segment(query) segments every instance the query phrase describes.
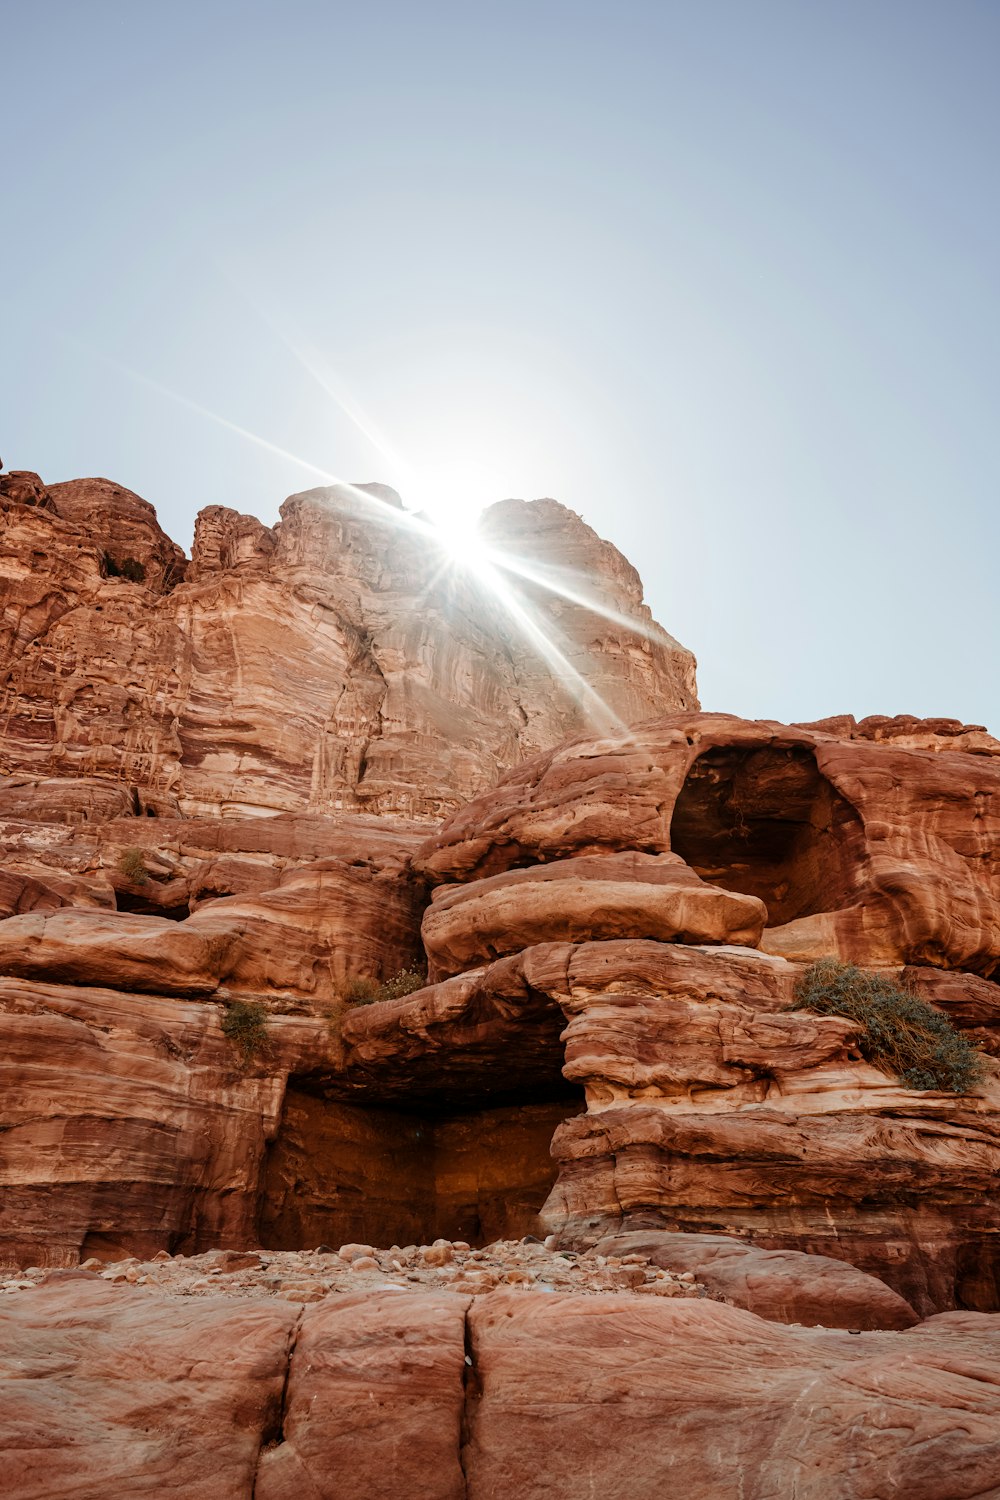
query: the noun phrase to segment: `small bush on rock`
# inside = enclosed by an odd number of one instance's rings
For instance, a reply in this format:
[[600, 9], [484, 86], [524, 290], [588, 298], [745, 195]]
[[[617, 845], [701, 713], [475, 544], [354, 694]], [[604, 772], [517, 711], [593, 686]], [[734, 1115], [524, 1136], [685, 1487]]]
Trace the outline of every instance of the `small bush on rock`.
[[132, 884], [144, 884], [148, 882], [149, 876], [144, 863], [143, 852], [139, 849], [134, 847], [123, 850], [117, 861], [117, 868], [120, 874]]
[[394, 977], [384, 981], [379, 987], [381, 993], [378, 998], [389, 1000], [403, 997], [425, 987], [427, 983], [426, 973], [414, 968], [400, 970]]
[[377, 982], [369, 978], [355, 978], [348, 981], [344, 993], [345, 998], [348, 1003], [354, 1005], [362, 1005], [372, 1003], [379, 999]]
[[252, 1059], [266, 1050], [268, 1045], [267, 1010], [261, 1002], [232, 1001], [228, 1004], [221, 1019], [221, 1028], [224, 1034], [239, 1050], [244, 1064], [248, 1064]]
[[895, 1074], [907, 1088], [966, 1093], [983, 1077], [982, 1061], [976, 1050], [941, 1012], [885, 975], [874, 973], [828, 958], [813, 964], [796, 984], [793, 1010], [804, 1009], [819, 1014], [842, 1016], [857, 1022], [859, 1047], [866, 1060], [885, 1073]]
[[415, 968], [401, 970], [391, 978], [379, 982], [369, 978], [355, 978], [348, 982], [345, 992], [345, 998], [350, 1005], [362, 1005], [400, 998], [426, 986], [427, 982], [427, 974]]

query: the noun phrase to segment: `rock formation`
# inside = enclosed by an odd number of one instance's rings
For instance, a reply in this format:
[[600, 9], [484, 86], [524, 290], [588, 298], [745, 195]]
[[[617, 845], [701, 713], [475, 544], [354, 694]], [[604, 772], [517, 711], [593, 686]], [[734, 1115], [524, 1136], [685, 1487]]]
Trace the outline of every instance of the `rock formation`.
[[[444, 972], [469, 971], [467, 1008], [491, 1021], [497, 1054], [510, 1064], [522, 1044], [534, 1059], [532, 1031], [510, 1026], [513, 1006], [538, 1016], [543, 995], [559, 1007], [561, 1074], [584, 1088], [588, 1107], [558, 1128], [552, 1147], [560, 1171], [542, 1218], [571, 1245], [633, 1227], [738, 1233], [763, 1246], [833, 1255], [880, 1276], [922, 1310], [1000, 1307], [996, 1254], [1000, 1214], [993, 1192], [1000, 1159], [997, 1070], [968, 1098], [904, 1088], [863, 1060], [851, 1021], [790, 1010], [804, 962], [826, 956], [892, 968], [995, 1052], [1000, 1051], [1000, 878], [994, 829], [1000, 804], [1000, 746], [976, 729], [909, 721], [791, 727], [706, 715], [676, 715], [617, 739], [566, 745], [523, 768], [454, 816], [413, 862], [438, 887], [422, 924], [429, 957]], [[422, 1028], [442, 1048], [445, 1033], [464, 1037], [454, 979], [426, 993]], [[412, 1055], [406, 1020], [386, 1013], [347, 1024], [381, 1025], [386, 1051]], [[712, 928], [676, 919], [676, 888], [699, 899]], [[691, 886], [675, 886], [668, 872], [681, 860]], [[498, 938], [492, 912], [502, 900], [506, 927]], [[628, 939], [616, 921], [622, 909], [633, 914]], [[744, 907], [717, 904], [727, 892]], [[649, 885], [654, 868], [667, 883]]]
[[[458, 806], [513, 764], [586, 727], [597, 694], [613, 723], [696, 703], [693, 658], [650, 618], [636, 571], [572, 512], [553, 501], [503, 502], [486, 513], [481, 531], [496, 558], [529, 558], [532, 580], [501, 569], [514, 609], [506, 608], [478, 571], [457, 565], [434, 535], [413, 528], [393, 491], [377, 485], [314, 490], [288, 499], [275, 528], [217, 506], [199, 514], [190, 562], [159, 528], [151, 505], [107, 480], [85, 480], [45, 487], [35, 474], [0, 476], [0, 708], [4, 773], [36, 777], [35, 816], [40, 818], [42, 784], [56, 776], [118, 781], [142, 811], [190, 816], [350, 810], [427, 818]], [[596, 604], [603, 614], [539, 585], [540, 576]], [[561, 655], [539, 656], [538, 640], [549, 642]]]
[[[2, 478], [7, 671], [0, 805], [0, 1354], [0, 1444], [12, 1496], [334, 1496], [348, 1471], [352, 1496], [661, 1495], [949, 1500], [999, 1493], [1000, 1211], [1000, 744], [974, 725], [898, 718], [785, 726], [696, 711], [691, 659], [650, 621], [630, 565], [555, 502], [504, 502], [483, 523], [493, 554], [531, 555], [518, 594], [562, 652], [533, 653], [494, 596], [403, 523], [393, 493], [376, 487], [293, 496], [274, 529], [217, 508], [202, 513], [190, 562], [163, 535], [145, 502], [100, 480], [50, 487], [24, 473]], [[929, 1000], [980, 1048], [981, 1074], [967, 1093], [911, 1086], [865, 1059], [860, 1022], [800, 1008], [795, 987], [811, 962], [830, 957], [876, 969]], [[612, 711], [587, 730], [569, 667]]]
[[827, 1500], [904, 1495], [926, 1500], [967, 1500], [996, 1493], [998, 1474], [1000, 1320], [971, 1313], [947, 1313], [904, 1331], [868, 1333], [785, 1327], [715, 1301], [500, 1290], [479, 1299], [450, 1292], [344, 1293], [298, 1307], [286, 1300], [213, 1294], [178, 1297], [148, 1287], [120, 1286], [77, 1275], [10, 1298], [0, 1307], [1, 1442], [9, 1500], [65, 1495], [130, 1499], [155, 1493], [170, 1500], [335, 1500], [347, 1491], [358, 1500], [488, 1500], [497, 1495], [651, 1497], [680, 1491], [702, 1500], [752, 1495]]
[[[52, 830], [68, 884], [0, 922], [9, 1194], [0, 1233], [13, 1260], [70, 1265], [92, 1253], [194, 1252], [258, 1237], [276, 1248], [361, 1238], [374, 1243], [458, 1235], [476, 1242], [542, 1226], [575, 1249], [617, 1232], [726, 1233], [762, 1250], [823, 1254], [879, 1277], [920, 1311], [998, 1307], [994, 1182], [1000, 1160], [995, 1067], [969, 1096], [907, 1088], [863, 1059], [854, 1022], [790, 1009], [805, 962], [824, 953], [892, 967], [992, 1052], [998, 1051], [998, 888], [988, 819], [1000, 761], [987, 737], [944, 725], [786, 727], [697, 714], [661, 719], [620, 738], [572, 742], [517, 769], [433, 834], [343, 814], [328, 858], [315, 858], [327, 819], [256, 819], [256, 850], [222, 857], [206, 846], [227, 823], [118, 817]], [[86, 886], [95, 832], [121, 849], [129, 823], [142, 834], [142, 869], [159, 861], [176, 920], [165, 920], [141, 882]], [[425, 953], [432, 981], [414, 995], [345, 1008], [352, 981], [418, 967]], [[267, 1049], [248, 1063], [221, 1030], [226, 1005], [262, 1002], [270, 1014]]]

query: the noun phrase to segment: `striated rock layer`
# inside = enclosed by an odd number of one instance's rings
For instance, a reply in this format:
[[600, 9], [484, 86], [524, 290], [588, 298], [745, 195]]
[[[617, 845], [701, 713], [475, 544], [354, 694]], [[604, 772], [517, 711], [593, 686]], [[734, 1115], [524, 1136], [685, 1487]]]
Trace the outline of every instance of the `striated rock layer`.
[[[63, 806], [86, 807], [87, 823], [30, 824], [30, 787], [9, 785], [0, 812], [15, 857], [6, 888], [11, 915], [0, 922], [0, 1019], [3, 1123], [0, 1251], [9, 1263], [71, 1265], [85, 1257], [263, 1244], [284, 1249], [356, 1239], [381, 1244], [548, 1233], [577, 1251], [615, 1234], [646, 1233], [721, 1236], [761, 1253], [826, 1256], [878, 1277], [919, 1311], [998, 1308], [1000, 1136], [997, 837], [998, 747], [984, 733], [944, 723], [838, 721], [802, 728], [680, 713], [614, 738], [571, 742], [520, 767], [422, 841], [420, 825], [345, 813], [232, 820], [127, 817], [120, 788], [95, 778], [60, 783]], [[791, 1008], [806, 961], [826, 954], [882, 966], [939, 1006], [984, 1049], [983, 1079], [968, 1095], [908, 1088], [863, 1060], [856, 1023]], [[427, 961], [431, 983], [394, 999], [352, 1005], [352, 980], [380, 980]], [[265, 1043], [250, 1055], [222, 1027], [236, 1001], [265, 1008]]]
[[[982, 731], [947, 722], [833, 720], [808, 727], [746, 722], [719, 715], [675, 715], [619, 737], [569, 743], [520, 768], [449, 820], [412, 862], [436, 888], [422, 928], [433, 973], [454, 976], [421, 997], [418, 1027], [402, 1011], [348, 1021], [348, 1029], [379, 1027], [387, 1065], [420, 1073], [447, 1050], [449, 1072], [524, 1057], [534, 1070], [548, 1002], [558, 1007], [562, 1034], [549, 1055], [584, 1092], [588, 1105], [558, 1128], [552, 1145], [559, 1173], [541, 1218], [565, 1243], [580, 1246], [620, 1229], [728, 1233], [766, 1247], [835, 1256], [880, 1276], [921, 1310], [998, 1307], [1000, 1104], [997, 1066], [987, 1059], [981, 1084], [966, 1096], [907, 1088], [862, 1060], [856, 1024], [793, 1010], [795, 982], [808, 962], [826, 956], [890, 969], [995, 1055], [1000, 1037], [1000, 746]], [[379, 1067], [372, 1037], [366, 1067], [371, 1078]]]
[[96, 778], [121, 784], [140, 811], [196, 816], [349, 810], [427, 818], [455, 808], [513, 764], [587, 727], [599, 702], [608, 725], [697, 704], [692, 656], [651, 620], [638, 574], [616, 549], [555, 501], [504, 501], [485, 513], [482, 535], [498, 557], [527, 558], [532, 578], [501, 570], [515, 609], [506, 609], [479, 570], [456, 563], [436, 538], [408, 524], [397, 495], [380, 485], [331, 487], [291, 497], [274, 528], [218, 506], [198, 516], [191, 560], [162, 533], [150, 504], [104, 479], [45, 486], [35, 474], [0, 475], [0, 713], [4, 727], [0, 770], [33, 777], [35, 818], [65, 816], [56, 786], [50, 814], [42, 811], [53, 778]]
[[[483, 522], [499, 564], [556, 649], [536, 653], [475, 570], [456, 570], [380, 486], [293, 496], [276, 528], [215, 508], [201, 514], [190, 561], [160, 531], [150, 506], [104, 480], [49, 487], [23, 473], [0, 480], [4, 732], [0, 755], [0, 1263], [37, 1271], [2, 1279], [0, 1445], [11, 1495], [307, 1495], [389, 1495], [718, 1495], [969, 1498], [1000, 1488], [996, 1403], [1000, 1269], [1000, 745], [976, 726], [899, 718], [789, 726], [696, 712], [692, 659], [651, 622], [631, 566], [560, 505], [503, 502]], [[982, 1049], [982, 1076], [966, 1095], [912, 1088], [864, 1060], [857, 1023], [795, 1008], [795, 986], [809, 962], [827, 956], [878, 968], [924, 996]], [[156, 1276], [162, 1257], [257, 1246], [259, 1280], [228, 1300], [211, 1294], [222, 1260], [189, 1285]], [[346, 1244], [342, 1281], [283, 1289], [270, 1299], [267, 1255]], [[551, 1262], [501, 1291], [473, 1247], [530, 1235], [523, 1258]], [[86, 1269], [144, 1256], [143, 1286], [109, 1284]], [[701, 1300], [660, 1301], [683, 1284]]]

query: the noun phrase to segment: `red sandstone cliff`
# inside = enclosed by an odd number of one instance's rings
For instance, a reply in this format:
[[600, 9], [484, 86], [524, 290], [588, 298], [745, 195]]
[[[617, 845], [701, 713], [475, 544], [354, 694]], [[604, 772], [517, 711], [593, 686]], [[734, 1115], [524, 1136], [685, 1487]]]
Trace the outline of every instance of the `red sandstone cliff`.
[[[381, 486], [313, 490], [286, 500], [275, 528], [217, 506], [199, 514], [190, 562], [159, 528], [152, 506], [105, 479], [46, 486], [33, 474], [0, 475], [0, 722], [4, 727], [0, 766], [7, 775], [98, 777], [118, 781], [155, 812], [211, 816], [342, 809], [427, 818], [459, 805], [516, 762], [586, 727], [589, 720], [557, 661], [544, 662], [518, 616], [505, 609], [474, 571], [453, 566], [436, 540], [405, 525], [398, 496]], [[614, 620], [505, 573], [507, 586], [575, 673], [626, 723], [669, 709], [696, 705], [693, 658], [650, 619], [636, 570], [572, 512], [553, 501], [505, 501], [486, 512], [481, 529], [497, 552], [527, 555], [533, 572], [556, 574], [618, 618]]]
[[[503, 504], [486, 521], [493, 537], [573, 565], [638, 634], [527, 589], [581, 674], [632, 727], [580, 733], [580, 709], [477, 589], [343, 492], [294, 497], [273, 530], [228, 511], [203, 512], [190, 562], [164, 537], [144, 502], [99, 480], [49, 488], [22, 474], [4, 478], [6, 679], [0, 823], [0, 1372], [13, 1395], [0, 1412], [0, 1445], [15, 1498], [130, 1495], [335, 1496], [346, 1472], [354, 1495], [448, 1497], [688, 1494], [949, 1500], [1000, 1493], [996, 1424], [1000, 1121], [1000, 745], [979, 728], [946, 721], [836, 719], [796, 727], [695, 712], [690, 657], [650, 626], [632, 568], [561, 506]], [[967, 1094], [911, 1087], [862, 1058], [856, 1023], [789, 1007], [804, 966], [820, 956], [853, 960], [908, 982], [981, 1046], [983, 1075]], [[477, 1260], [472, 1244], [548, 1231], [553, 1268]], [[352, 1005], [351, 982], [427, 965], [427, 984], [395, 999]], [[244, 1054], [222, 1024], [239, 1001], [265, 1008], [264, 1044]], [[178, 1258], [256, 1243], [271, 1251], [221, 1294], [231, 1266]], [[700, 1300], [665, 1304], [686, 1275]]]

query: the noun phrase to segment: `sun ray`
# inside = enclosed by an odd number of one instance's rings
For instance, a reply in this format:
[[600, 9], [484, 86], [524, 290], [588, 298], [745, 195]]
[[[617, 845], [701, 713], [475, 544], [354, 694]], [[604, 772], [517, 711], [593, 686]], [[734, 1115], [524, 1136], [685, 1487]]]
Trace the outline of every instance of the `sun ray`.
[[516, 598], [510, 588], [498, 574], [491, 563], [484, 563], [482, 572], [490, 578], [493, 589], [500, 601], [556, 677], [561, 679], [580, 706], [586, 708], [600, 732], [618, 734], [627, 732], [627, 726], [596, 690], [569, 660], [543, 628], [534, 620], [526, 606]]
[[[383, 521], [433, 544], [442, 552], [442, 560], [418, 598], [426, 598], [449, 571], [463, 572], [477, 579], [493, 595], [520, 632], [601, 733], [625, 733], [628, 727], [553, 640], [551, 621], [547, 628], [535, 619], [526, 601], [518, 596], [505, 574], [520, 578], [623, 626], [634, 633], [661, 640], [640, 621], [624, 616], [557, 579], [548, 578], [518, 558], [492, 547], [475, 528], [451, 527], [424, 514], [397, 508], [361, 487], [284, 448], [139, 371], [105, 356], [106, 361], [135, 381], [260, 448], [295, 465], [351, 495]], [[317, 371], [310, 369], [323, 388], [368, 440], [400, 472], [408, 468], [389, 445], [383, 445], [360, 412], [326, 385]], [[290, 351], [309, 369], [301, 353], [288, 344]]]
[[656, 644], [678, 646], [678, 642], [662, 627], [625, 614], [612, 608], [603, 601], [567, 584], [562, 570], [555, 576], [531, 567], [516, 555], [491, 548], [491, 556], [496, 566], [540, 587], [572, 603]]

